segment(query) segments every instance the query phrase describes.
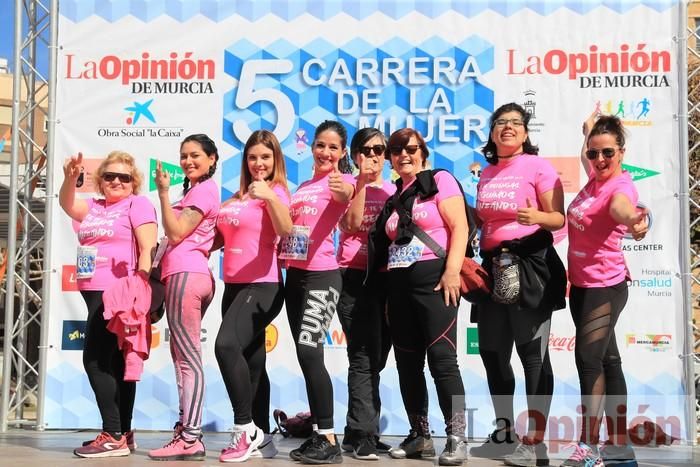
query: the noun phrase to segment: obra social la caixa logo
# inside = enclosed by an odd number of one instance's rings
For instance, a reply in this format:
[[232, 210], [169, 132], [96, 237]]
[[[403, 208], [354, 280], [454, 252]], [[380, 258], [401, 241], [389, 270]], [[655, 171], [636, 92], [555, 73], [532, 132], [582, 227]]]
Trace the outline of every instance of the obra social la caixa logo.
[[182, 137], [184, 130], [182, 127], [160, 126], [151, 125], [157, 123], [155, 111], [156, 104], [154, 99], [148, 99], [143, 101], [137, 100], [130, 100], [123, 109], [126, 113], [119, 125], [109, 126], [102, 125], [97, 128], [97, 136], [109, 138], [142, 138], [149, 137], [178, 138]]
[[540, 54], [532, 54], [519, 49], [506, 49], [507, 74], [515, 76], [542, 75], [561, 75], [578, 84], [580, 88], [645, 88], [670, 87], [669, 76], [671, 72], [671, 52], [667, 50], [648, 50], [645, 43], [630, 44], [622, 43], [617, 47], [602, 48], [595, 44], [588, 45], [588, 50], [568, 51], [560, 49], [552, 49]]
[[82, 80], [114, 82], [124, 86], [128, 86], [133, 94], [213, 94], [212, 82], [215, 78], [216, 72], [215, 60], [196, 56], [192, 51], [174, 51], [156, 56], [145, 50], [139, 54], [120, 56], [110, 54], [95, 58], [82, 56], [74, 53], [65, 53], [64, 58], [64, 80]]

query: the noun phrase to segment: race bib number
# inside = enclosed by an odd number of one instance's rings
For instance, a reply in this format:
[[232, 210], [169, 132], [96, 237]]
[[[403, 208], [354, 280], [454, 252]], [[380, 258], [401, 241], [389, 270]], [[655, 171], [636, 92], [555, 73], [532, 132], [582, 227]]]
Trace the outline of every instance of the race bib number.
[[308, 252], [309, 242], [310, 227], [306, 226], [293, 226], [291, 233], [283, 238], [281, 242], [281, 249], [279, 257], [280, 259], [293, 260], [306, 260]]
[[389, 247], [388, 270], [408, 267], [418, 261], [422, 256], [425, 245], [416, 237], [413, 237], [410, 243], [403, 245], [397, 245], [393, 242]]
[[91, 246], [78, 246], [77, 250], [76, 267], [76, 279], [87, 279], [93, 277], [96, 267], [97, 247]]

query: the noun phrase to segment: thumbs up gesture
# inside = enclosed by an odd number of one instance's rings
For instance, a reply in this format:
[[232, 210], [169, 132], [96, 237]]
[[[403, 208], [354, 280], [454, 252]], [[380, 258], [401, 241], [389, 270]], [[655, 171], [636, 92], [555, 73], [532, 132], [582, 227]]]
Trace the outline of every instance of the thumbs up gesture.
[[522, 207], [517, 210], [517, 222], [520, 224], [529, 226], [532, 225], [539, 224], [539, 217], [540, 211], [533, 204], [528, 196], [526, 199], [526, 207]]
[[645, 236], [648, 231], [648, 211], [646, 208], [639, 210], [635, 219], [632, 224], [628, 226], [628, 231], [633, 237], [637, 241], [642, 240]]
[[248, 193], [250, 198], [255, 199], [266, 201], [270, 200], [274, 195], [273, 190], [269, 187], [268, 183], [264, 180], [264, 176], [262, 172], [258, 171], [252, 173], [254, 180], [248, 187]]
[[329, 175], [328, 182], [328, 186], [331, 193], [343, 193], [344, 191], [342, 175], [336, 166]]

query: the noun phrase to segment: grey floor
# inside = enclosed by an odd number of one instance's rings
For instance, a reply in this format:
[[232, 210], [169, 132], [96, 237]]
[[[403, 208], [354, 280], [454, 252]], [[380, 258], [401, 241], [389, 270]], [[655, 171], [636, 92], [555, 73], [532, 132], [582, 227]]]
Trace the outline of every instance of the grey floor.
[[[73, 456], [72, 450], [85, 440], [96, 437], [96, 431], [51, 431], [39, 432], [28, 430], [12, 429], [6, 433], [0, 435], [0, 466], [42, 467], [67, 466], [95, 466], [126, 467], [148, 465], [155, 467], [199, 465], [223, 465], [218, 462], [218, 453], [228, 443], [229, 435], [222, 433], [206, 433], [204, 439], [207, 450], [207, 457], [205, 461], [197, 462], [159, 462], [148, 460], [147, 450], [161, 446], [171, 433], [165, 432], [136, 432], [136, 441], [139, 446], [135, 453], [127, 457], [100, 459], [82, 459]], [[640, 466], [700, 466], [700, 447], [674, 445], [670, 446], [636, 448]], [[261, 465], [291, 466], [297, 464], [288, 457], [289, 450], [297, 448], [301, 441], [297, 439], [286, 439], [275, 435], [275, 443], [280, 453], [273, 459], [252, 459], [243, 464], [252, 466]], [[379, 461], [358, 461], [346, 453], [343, 464], [370, 467], [374, 465], [390, 465], [394, 467], [437, 465], [437, 459], [415, 460], [395, 460], [382, 456]], [[550, 455], [553, 465], [559, 465], [568, 455], [569, 451], [564, 449], [565, 443], [557, 446], [550, 446]], [[470, 458], [466, 465], [477, 467], [502, 465], [501, 462], [486, 459]], [[392, 445], [397, 445], [403, 438], [393, 437], [381, 438]], [[444, 438], [435, 438], [436, 448], [439, 454], [444, 445]], [[478, 440], [469, 444], [476, 445], [480, 444]]]

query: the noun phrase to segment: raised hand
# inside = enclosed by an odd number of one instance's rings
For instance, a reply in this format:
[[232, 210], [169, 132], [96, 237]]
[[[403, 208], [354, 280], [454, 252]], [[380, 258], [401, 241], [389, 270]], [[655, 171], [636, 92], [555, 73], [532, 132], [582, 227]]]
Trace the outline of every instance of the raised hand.
[[167, 192], [170, 187], [170, 174], [166, 171], [163, 170], [161, 161], [157, 159], [156, 166], [156, 171], [154, 179], [156, 185], [159, 192]]
[[72, 156], [64, 162], [63, 169], [65, 178], [71, 180], [76, 181], [80, 175], [83, 157], [82, 152], [78, 152], [77, 156]]
[[333, 193], [344, 193], [344, 184], [342, 175], [336, 166], [333, 170], [329, 175], [328, 182], [329, 190]]
[[270, 200], [274, 195], [273, 190], [269, 187], [268, 183], [264, 179], [264, 175], [258, 171], [253, 174], [254, 180], [249, 186], [248, 189], [248, 193], [251, 198], [266, 201]]

